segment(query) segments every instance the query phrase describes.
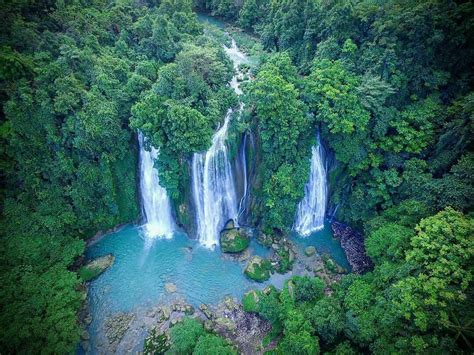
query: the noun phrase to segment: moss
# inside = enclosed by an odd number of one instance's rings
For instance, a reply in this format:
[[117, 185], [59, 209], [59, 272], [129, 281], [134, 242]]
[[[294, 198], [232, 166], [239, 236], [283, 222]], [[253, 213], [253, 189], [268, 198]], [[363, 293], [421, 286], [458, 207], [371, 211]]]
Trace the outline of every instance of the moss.
[[283, 274], [292, 269], [292, 267], [294, 262], [295, 261], [290, 259], [290, 251], [282, 248], [277, 251], [278, 259], [278, 264], [276, 270], [278, 273]]
[[112, 178], [114, 191], [114, 198], [116, 205], [118, 214], [112, 226], [121, 223], [133, 222], [139, 217], [139, 208], [137, 182], [137, 169], [132, 167], [137, 167], [138, 163], [138, 153], [136, 143], [130, 145], [130, 148], [123, 158], [111, 163]]
[[324, 254], [322, 257], [324, 264], [325, 268], [330, 272], [335, 273], [345, 273], [348, 271], [347, 270], [336, 263], [328, 254]]
[[258, 312], [260, 308], [259, 305], [260, 298], [261, 294], [261, 291], [252, 290], [244, 294], [242, 302], [244, 311], [247, 312]]
[[232, 229], [221, 231], [220, 240], [220, 244], [222, 252], [229, 253], [236, 253], [241, 252], [246, 249], [249, 245], [249, 238], [243, 230], [236, 228]]
[[168, 351], [170, 347], [170, 343], [167, 334], [158, 333], [156, 329], [152, 329], [149, 334], [145, 340], [144, 347], [144, 354], [163, 354]]
[[79, 271], [79, 277], [80, 277], [82, 281], [86, 282], [91, 280], [94, 279], [100, 275], [103, 271], [101, 268], [97, 267], [91, 267], [83, 266]]
[[247, 277], [255, 281], [260, 282], [267, 281], [270, 277], [270, 272], [272, 268], [269, 260], [262, 258], [258, 256], [254, 256], [249, 262], [246, 267], [244, 272]]
[[85, 282], [89, 281], [97, 277], [112, 265], [115, 259], [112, 254], [107, 254], [107, 255], [99, 257], [93, 260], [84, 266], [79, 270], [79, 275], [81, 279]]

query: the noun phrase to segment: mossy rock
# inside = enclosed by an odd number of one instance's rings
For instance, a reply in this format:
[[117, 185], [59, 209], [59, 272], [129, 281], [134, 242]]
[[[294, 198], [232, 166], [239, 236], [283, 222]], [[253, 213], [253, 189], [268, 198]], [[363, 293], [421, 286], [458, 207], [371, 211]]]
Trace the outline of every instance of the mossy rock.
[[260, 298], [261, 294], [261, 291], [257, 290], [251, 290], [244, 294], [242, 301], [243, 308], [245, 312], [258, 312], [260, 308], [259, 307]]
[[322, 257], [324, 264], [325, 267], [329, 272], [334, 273], [338, 273], [340, 274], [347, 273], [347, 270], [336, 263], [328, 254], [324, 254]]
[[112, 254], [108, 254], [97, 258], [88, 263], [82, 267], [79, 271], [79, 275], [83, 281], [87, 282], [93, 280], [106, 270], [113, 264], [115, 258]]
[[316, 248], [313, 246], [309, 246], [307, 247], [306, 247], [304, 251], [305, 255], [309, 257], [312, 256], [316, 253]]
[[222, 252], [227, 253], [238, 253], [244, 251], [249, 245], [249, 238], [247, 234], [246, 234], [244, 230], [237, 228], [232, 229], [227, 229], [222, 231], [220, 235], [220, 244]]
[[247, 277], [255, 281], [260, 282], [266, 281], [270, 278], [271, 264], [269, 260], [262, 258], [258, 256], [253, 256], [248, 263], [246, 267], [244, 272]]

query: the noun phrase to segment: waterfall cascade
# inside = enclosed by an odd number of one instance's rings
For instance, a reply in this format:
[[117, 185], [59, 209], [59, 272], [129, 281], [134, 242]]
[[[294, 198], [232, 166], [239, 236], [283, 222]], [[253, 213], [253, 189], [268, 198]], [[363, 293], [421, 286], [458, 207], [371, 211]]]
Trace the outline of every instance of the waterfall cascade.
[[294, 225], [294, 230], [303, 236], [308, 236], [312, 233], [323, 228], [327, 201], [327, 180], [323, 154], [323, 148], [318, 135], [317, 144], [312, 149], [311, 167], [310, 178], [308, 182], [305, 186], [305, 195], [302, 201], [298, 204], [295, 224]]
[[[226, 143], [229, 123], [233, 115], [233, 110], [229, 108], [223, 124], [215, 134], [212, 140], [212, 145], [208, 151], [194, 154], [192, 162], [192, 181], [193, 197], [196, 211], [197, 235], [200, 242], [203, 246], [211, 248], [218, 244], [219, 233], [228, 219], [233, 219], [237, 224], [238, 206], [235, 184]], [[239, 65], [247, 61], [246, 57], [238, 48], [233, 38], [231, 47], [224, 47], [226, 53], [232, 60], [237, 74], [233, 76], [230, 84], [237, 94], [241, 94], [238, 77], [243, 75], [239, 71]], [[243, 108], [241, 103], [239, 111]]]
[[143, 227], [147, 236], [151, 238], [160, 237], [170, 238], [175, 228], [175, 225], [171, 211], [171, 204], [165, 188], [159, 184], [158, 170], [154, 167], [154, 163], [158, 155], [158, 150], [151, 146], [151, 151], [145, 150], [145, 139], [140, 131], [138, 134], [140, 150], [140, 188], [143, 214], [147, 222]]

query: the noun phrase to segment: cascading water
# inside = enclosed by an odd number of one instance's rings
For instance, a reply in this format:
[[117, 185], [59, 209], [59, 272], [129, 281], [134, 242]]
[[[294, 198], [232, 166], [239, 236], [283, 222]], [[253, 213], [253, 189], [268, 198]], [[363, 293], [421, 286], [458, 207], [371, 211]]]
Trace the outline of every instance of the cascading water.
[[303, 199], [299, 204], [297, 209], [296, 220], [294, 226], [296, 232], [303, 236], [308, 236], [313, 232], [323, 229], [327, 200], [327, 185], [326, 170], [324, 162], [322, 145], [318, 136], [317, 145], [312, 147], [311, 169], [309, 182], [305, 185], [305, 195]]
[[170, 201], [166, 191], [159, 183], [158, 170], [154, 167], [154, 163], [158, 156], [158, 150], [151, 146], [151, 151], [145, 150], [145, 139], [140, 131], [138, 134], [140, 150], [140, 185], [142, 208], [146, 222], [143, 228], [147, 237], [153, 238], [160, 237], [171, 238], [175, 227], [172, 214]]
[[[192, 184], [197, 223], [197, 234], [200, 244], [211, 249], [218, 244], [220, 231], [228, 219], [232, 219], [237, 223], [238, 214], [236, 192], [233, 174], [228, 154], [228, 148], [226, 144], [229, 123], [233, 115], [233, 110], [229, 108], [223, 124], [215, 134], [212, 140], [212, 145], [208, 151], [194, 154], [192, 162]], [[233, 38], [231, 47], [224, 47], [227, 54], [232, 60], [237, 74], [232, 78], [230, 85], [239, 96], [242, 92], [239, 87], [238, 77], [243, 75], [239, 71], [239, 65], [247, 61], [246, 57], [238, 48]], [[241, 103], [239, 110], [243, 107]]]

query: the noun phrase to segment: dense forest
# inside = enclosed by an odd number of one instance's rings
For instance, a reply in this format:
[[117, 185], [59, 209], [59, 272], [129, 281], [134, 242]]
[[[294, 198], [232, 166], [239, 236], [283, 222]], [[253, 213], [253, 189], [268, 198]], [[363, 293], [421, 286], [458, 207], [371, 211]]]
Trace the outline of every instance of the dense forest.
[[[302, 199], [310, 168], [309, 160], [317, 131], [326, 148], [329, 167], [329, 214], [365, 234], [365, 248], [375, 267], [367, 273], [346, 275], [327, 292], [321, 278], [295, 277], [281, 290], [274, 288], [248, 293], [242, 301], [245, 311], [259, 314], [273, 325], [270, 337], [262, 342], [278, 339], [274, 354], [437, 353], [473, 352], [474, 180], [473, 122], [474, 116], [474, 4], [469, 1], [439, 0], [349, 0], [345, 1], [303, 0], [160, 0], [14, 0], [1, 3], [0, 66], [1, 213], [0, 266], [0, 353], [74, 353], [82, 331], [77, 315], [87, 293], [78, 272], [87, 239], [121, 224], [137, 222], [140, 217], [137, 169], [137, 128], [159, 149], [160, 182], [170, 196], [179, 224], [186, 228], [191, 222], [189, 161], [193, 153], [207, 149], [228, 108], [237, 105], [237, 96], [227, 84], [235, 71], [221, 46], [224, 39], [207, 35], [205, 26], [199, 22], [195, 12], [206, 12], [239, 26], [247, 36], [235, 37], [240, 46], [260, 58], [252, 71], [252, 79], [242, 83], [244, 106], [242, 120], [232, 128], [234, 140], [245, 130], [255, 133], [257, 169], [253, 178], [250, 223], [264, 233], [283, 238], [291, 230], [297, 204]], [[233, 354], [237, 350], [194, 320], [186, 320], [172, 329], [170, 353]], [[159, 349], [145, 348], [148, 353], [160, 353]]]

